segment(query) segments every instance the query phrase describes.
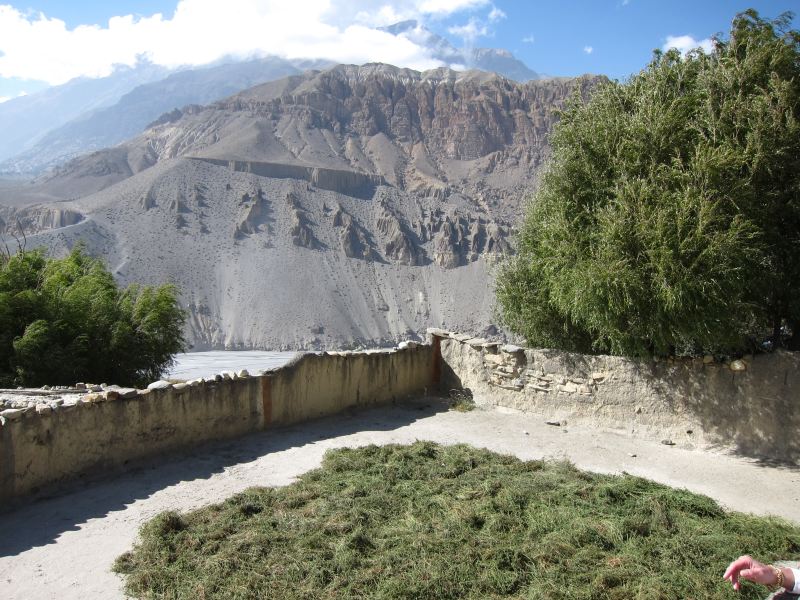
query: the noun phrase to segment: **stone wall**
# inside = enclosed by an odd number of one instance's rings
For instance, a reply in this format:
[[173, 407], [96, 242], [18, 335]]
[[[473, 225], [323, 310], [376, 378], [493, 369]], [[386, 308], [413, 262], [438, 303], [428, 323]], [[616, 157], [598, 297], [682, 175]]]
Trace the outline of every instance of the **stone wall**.
[[54, 404], [37, 395], [29, 407], [0, 410], [0, 507], [15, 498], [33, 493], [47, 486], [87, 473], [119, 468], [131, 461], [191, 447], [207, 441], [232, 438], [278, 425], [287, 425], [335, 413], [348, 408], [375, 405], [422, 393], [431, 387], [436, 372], [431, 347], [405, 343], [399, 350], [312, 354], [306, 354], [284, 367], [255, 376], [227, 372], [207, 381], [197, 380], [186, 383], [155, 382], [146, 390], [111, 388], [98, 392], [74, 393], [74, 398]]
[[439, 389], [470, 388], [478, 405], [501, 406], [534, 412], [553, 425], [566, 428], [573, 424], [611, 429], [685, 447], [720, 446], [750, 456], [799, 463], [800, 452], [800, 353], [777, 352], [722, 364], [711, 359], [648, 361], [605, 356], [589, 356], [500, 344], [431, 329], [431, 344], [402, 343], [397, 350], [305, 354], [284, 367], [252, 376], [243, 371], [185, 383], [154, 382], [147, 390], [110, 388], [51, 394], [58, 401], [48, 401], [48, 391], [31, 392], [31, 403], [0, 411], [0, 507], [53, 484], [85, 474], [123, 467], [129, 462], [200, 444], [325, 416], [350, 408], [376, 405]]
[[477, 404], [501, 406], [539, 413], [546, 422], [562, 427], [577, 424], [615, 430], [685, 447], [718, 446], [746, 455], [796, 463], [800, 462], [800, 353], [777, 352], [721, 363], [709, 357], [695, 359], [637, 360], [607, 356], [589, 356], [544, 349], [530, 349], [498, 344], [438, 330], [431, 330], [442, 355], [443, 384], [451, 388], [470, 388]]

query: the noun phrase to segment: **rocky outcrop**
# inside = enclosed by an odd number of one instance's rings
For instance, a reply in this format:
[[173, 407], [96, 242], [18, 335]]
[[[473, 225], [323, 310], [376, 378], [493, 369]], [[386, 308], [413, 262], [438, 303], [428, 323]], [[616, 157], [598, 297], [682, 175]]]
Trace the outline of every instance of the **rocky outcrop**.
[[[563, 103], [575, 90], [586, 96], [603, 78], [591, 77], [531, 81], [522, 85], [498, 75], [475, 71], [459, 72], [443, 69], [421, 72], [376, 64], [360, 66], [341, 66], [284, 80], [278, 85], [259, 86], [206, 107], [193, 107], [170, 115], [127, 144], [77, 160], [60, 171], [60, 176], [78, 178], [103, 173], [110, 184], [161, 161], [180, 156], [189, 157], [260, 176], [304, 180], [314, 187], [364, 199], [372, 197], [376, 188], [387, 183], [416, 194], [444, 201], [454, 192], [476, 196], [470, 185], [478, 178], [488, 177], [484, 198], [501, 198], [492, 192], [514, 190], [512, 197], [521, 198], [548, 152], [546, 137]], [[515, 199], [510, 214], [516, 210], [520, 200]]]
[[294, 193], [287, 194], [286, 202], [291, 212], [291, 226], [289, 232], [292, 242], [295, 246], [302, 247], [314, 250], [324, 247], [319, 240], [314, 234], [311, 221], [306, 210], [301, 205], [298, 197]]
[[472, 261], [476, 260], [482, 253], [506, 254], [512, 251], [511, 246], [507, 240], [507, 234], [504, 228], [495, 222], [486, 222], [481, 217], [470, 222], [469, 229], [469, 239], [467, 249], [467, 260]]
[[33, 206], [17, 210], [6, 209], [0, 212], [0, 227], [5, 228], [6, 224], [13, 224], [14, 228], [19, 230], [26, 235], [33, 234], [44, 231], [61, 228], [79, 223], [84, 220], [85, 216], [76, 210], [52, 206]]
[[439, 69], [423, 73], [384, 65], [366, 65], [362, 67], [341, 66], [317, 74], [303, 86], [303, 91], [262, 102], [251, 94], [220, 102], [214, 108], [218, 110], [245, 110], [274, 115], [292, 113], [312, 127], [329, 128], [336, 132], [368, 137], [382, 133], [399, 142], [424, 142], [430, 153], [457, 160], [471, 160], [502, 149], [509, 145], [533, 145], [541, 143], [555, 117], [555, 110], [574, 88], [583, 90], [596, 84], [597, 78], [536, 81], [518, 84], [501, 76], [479, 72], [458, 73], [447, 69]]
[[170, 212], [177, 213], [187, 213], [191, 212], [188, 207], [186, 203], [186, 199], [182, 192], [179, 191], [176, 196], [172, 198], [169, 207]]
[[385, 183], [383, 177], [346, 170], [339, 170], [316, 167], [310, 170], [309, 180], [311, 184], [321, 189], [325, 189], [356, 197], [371, 197], [375, 187]]
[[455, 268], [465, 263], [465, 248], [468, 237], [468, 231], [465, 224], [462, 219], [451, 220], [450, 216], [446, 216], [440, 227], [433, 239], [434, 244], [433, 255], [433, 259], [434, 263], [441, 267], [448, 268]]
[[161, 115], [152, 122], [147, 125], [146, 128], [151, 128], [160, 125], [164, 125], [176, 122], [185, 115], [190, 115], [198, 113], [203, 110], [203, 106], [196, 104], [190, 104], [180, 108], [175, 108]]
[[[77, 190], [70, 198], [108, 186], [169, 159], [185, 157], [264, 177], [305, 181], [311, 187], [369, 200], [382, 185], [391, 185], [417, 197], [447, 203], [459, 195], [485, 210], [487, 220], [499, 217], [507, 221], [517, 217], [524, 195], [535, 185], [537, 171], [549, 153], [546, 137], [566, 99], [576, 91], [585, 96], [604, 79], [592, 77], [530, 81], [523, 84], [486, 72], [439, 69], [421, 72], [378, 64], [359, 66], [341, 66], [258, 86], [206, 107], [194, 106], [172, 113], [126, 144], [72, 161], [48, 180], [49, 190]], [[409, 248], [399, 236], [391, 245], [400, 255]], [[145, 208], [153, 207], [147, 199], [142, 201]]]
[[348, 213], [339, 205], [333, 216], [333, 226], [340, 229], [339, 238], [341, 243], [341, 247], [346, 256], [350, 258], [356, 258], [366, 260], [380, 260], [380, 256], [373, 244], [370, 234], [364, 227], [359, 224], [353, 216]]
[[103, 150], [79, 157], [54, 170], [49, 178], [56, 178], [65, 174], [79, 175], [85, 177], [100, 177], [115, 176], [124, 178], [132, 175], [133, 171], [128, 162], [127, 152], [125, 148], [113, 148], [107, 150]]
[[476, 260], [484, 253], [502, 254], [512, 252], [511, 247], [507, 240], [506, 230], [496, 222], [486, 220], [482, 217], [477, 217], [454, 214], [450, 215], [443, 215], [439, 212], [434, 212], [426, 222], [422, 224], [421, 230], [427, 233], [428, 239], [433, 239], [433, 262], [443, 268], [454, 268]]
[[295, 192], [289, 192], [286, 196], [286, 204], [290, 209], [299, 210], [304, 210], [299, 197]]
[[308, 219], [303, 212], [296, 210], [290, 232], [294, 245], [311, 249], [319, 249], [321, 245], [319, 241], [314, 235]]
[[156, 191], [151, 188], [144, 194], [140, 198], [138, 202], [139, 206], [142, 210], [150, 210], [156, 206]]
[[237, 220], [235, 228], [234, 237], [240, 239], [247, 235], [252, 235], [267, 228], [266, 221], [268, 217], [270, 209], [269, 204], [262, 189], [258, 189], [254, 194], [244, 193], [241, 198], [239, 214]]
[[380, 206], [380, 212], [376, 222], [376, 228], [387, 240], [384, 247], [386, 257], [400, 264], [418, 266], [425, 264], [426, 260], [425, 252], [418, 244], [414, 234], [384, 202]]
[[207, 196], [208, 190], [207, 186], [201, 183], [196, 183], [193, 188], [191, 198], [195, 206], [199, 208], [203, 208], [207, 206]]
[[496, 223], [490, 223], [486, 226], [487, 238], [485, 248], [486, 251], [492, 253], [506, 254], [512, 252], [512, 248], [510, 244], [507, 240], [507, 233], [505, 229]]

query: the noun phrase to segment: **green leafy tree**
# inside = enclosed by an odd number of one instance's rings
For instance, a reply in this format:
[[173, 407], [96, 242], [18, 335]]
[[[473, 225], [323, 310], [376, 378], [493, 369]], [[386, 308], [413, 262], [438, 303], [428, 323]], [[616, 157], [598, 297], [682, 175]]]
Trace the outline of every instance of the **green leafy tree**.
[[104, 381], [126, 385], [143, 384], [158, 378], [172, 363], [174, 354], [184, 349], [183, 328], [186, 316], [177, 303], [177, 291], [174, 286], [142, 287], [135, 285], [121, 291], [100, 260], [87, 255], [81, 245], [63, 259], [47, 259], [40, 250], [22, 252], [6, 257], [0, 266], [0, 385], [72, 384], [78, 381]]
[[552, 135], [553, 159], [527, 209], [518, 239], [518, 253], [498, 273], [497, 294], [503, 321], [532, 344], [579, 351], [637, 355], [739, 351], [769, 335], [779, 343], [782, 332], [791, 331], [790, 346], [797, 347], [800, 329], [800, 32], [790, 29], [792, 14], [765, 21], [753, 10], [735, 17], [728, 39], [716, 39], [713, 53], [656, 52], [648, 68], [624, 83], [610, 82], [599, 87], [588, 102], [572, 99]]

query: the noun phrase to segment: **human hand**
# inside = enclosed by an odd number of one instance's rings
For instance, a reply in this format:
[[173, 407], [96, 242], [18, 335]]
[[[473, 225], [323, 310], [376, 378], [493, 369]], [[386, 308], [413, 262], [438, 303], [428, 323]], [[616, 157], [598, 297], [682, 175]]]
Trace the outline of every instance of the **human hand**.
[[778, 579], [773, 567], [760, 563], [748, 555], [744, 555], [733, 561], [728, 567], [723, 575], [723, 579], [729, 580], [737, 592], [740, 588], [739, 578], [772, 587], [777, 583]]

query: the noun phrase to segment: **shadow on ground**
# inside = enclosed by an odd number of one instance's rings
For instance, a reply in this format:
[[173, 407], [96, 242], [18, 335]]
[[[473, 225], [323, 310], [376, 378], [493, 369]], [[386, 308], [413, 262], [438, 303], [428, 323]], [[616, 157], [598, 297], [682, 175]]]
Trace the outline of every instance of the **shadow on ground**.
[[179, 482], [209, 478], [230, 466], [253, 461], [267, 454], [364, 431], [391, 431], [410, 424], [419, 419], [448, 409], [447, 402], [440, 398], [424, 398], [370, 409], [347, 411], [334, 416], [286, 427], [272, 429], [230, 440], [207, 443], [184, 452], [156, 457], [129, 465], [125, 471], [110, 473], [69, 483], [51, 491], [49, 495], [30, 499], [0, 514], [0, 556], [13, 556], [32, 548], [49, 544], [65, 532], [79, 530], [81, 525], [89, 520], [103, 517], [132, 503]]

